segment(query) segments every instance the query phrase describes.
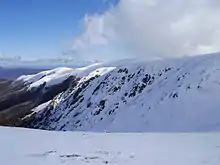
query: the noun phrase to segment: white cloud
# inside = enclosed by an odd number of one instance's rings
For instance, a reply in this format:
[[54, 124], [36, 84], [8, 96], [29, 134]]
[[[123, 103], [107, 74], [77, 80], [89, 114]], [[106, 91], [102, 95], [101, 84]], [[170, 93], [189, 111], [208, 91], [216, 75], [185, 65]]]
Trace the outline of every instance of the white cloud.
[[113, 26], [115, 25], [111, 23], [111, 19], [114, 20], [113, 16], [108, 12], [103, 15], [94, 15], [90, 16], [86, 15], [84, 19], [84, 26], [83, 33], [75, 38], [74, 43], [72, 48], [75, 49], [80, 49], [85, 48], [89, 46], [96, 46], [105, 45], [109, 44], [110, 39], [113, 39], [115, 34], [111, 26]]
[[121, 49], [127, 49], [132, 50], [134, 54], [149, 59], [156, 57], [172, 57], [215, 52], [220, 51], [220, 0], [148, 0], [121, 0], [118, 5], [101, 15], [86, 16], [84, 22], [85, 27], [82, 34], [75, 38], [73, 46], [73, 50], [78, 51], [86, 50], [92, 47], [100, 47], [105, 46], [115, 47], [111, 45], [121, 45]]

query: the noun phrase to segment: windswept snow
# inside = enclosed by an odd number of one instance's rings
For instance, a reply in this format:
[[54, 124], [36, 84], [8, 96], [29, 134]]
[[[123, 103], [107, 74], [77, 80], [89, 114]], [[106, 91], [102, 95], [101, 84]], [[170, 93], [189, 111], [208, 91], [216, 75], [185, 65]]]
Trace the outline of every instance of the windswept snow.
[[25, 75], [18, 78], [17, 81], [21, 81], [27, 83], [25, 84], [30, 84], [29, 89], [35, 88], [38, 87], [43, 84], [46, 83], [45, 86], [46, 87], [54, 85], [61, 83], [71, 75], [74, 69], [68, 68], [62, 67], [64, 68], [58, 68], [51, 70], [48, 71], [44, 71], [34, 75]]
[[120, 61], [104, 63], [96, 63], [85, 67], [73, 69], [74, 68], [61, 67], [50, 70], [40, 72], [36, 74], [30, 75], [23, 75], [17, 78], [16, 81], [20, 81], [26, 83], [24, 84], [29, 84], [29, 89], [36, 88], [40, 86], [41, 85], [45, 84], [45, 87], [47, 87], [59, 84], [60, 83], [61, 83], [69, 77], [72, 76], [76, 76], [82, 78], [82, 77], [86, 77], [88, 78], [97, 75], [103, 75], [111, 71], [117, 67], [122, 65], [128, 62], [129, 63], [133, 62], [133, 60], [120, 60]]
[[[40, 86], [41, 85], [45, 84], [45, 87], [47, 87], [59, 84], [61, 83], [71, 76], [75, 76], [80, 77], [90, 76], [90, 77], [98, 73], [98, 74], [103, 75], [108, 72], [115, 68], [113, 67], [105, 67], [106, 64], [97, 63], [86, 67], [74, 69], [70, 68], [62, 67], [51, 70], [45, 71], [43, 71], [37, 74], [29, 75], [23, 75], [16, 79], [16, 81], [21, 81], [25, 83], [25, 84], [29, 84], [29, 89], [36, 88]], [[92, 73], [94, 71], [97, 73]]]
[[200, 165], [204, 164], [209, 165], [220, 165], [220, 133], [198, 134], [159, 134], [131, 134], [133, 133], [125, 134], [120, 133], [118, 134], [71, 132], [50, 132], [34, 130], [11, 128], [6, 128], [0, 127], [0, 147], [0, 161], [2, 165], [64, 165], [62, 164], [69, 165], [104, 165], [108, 164], [113, 165]]

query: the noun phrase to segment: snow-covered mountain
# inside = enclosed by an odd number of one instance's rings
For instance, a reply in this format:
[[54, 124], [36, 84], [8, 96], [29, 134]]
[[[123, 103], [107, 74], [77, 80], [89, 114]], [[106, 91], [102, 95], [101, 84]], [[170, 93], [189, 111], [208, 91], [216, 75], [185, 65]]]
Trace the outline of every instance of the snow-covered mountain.
[[171, 133], [168, 134], [164, 133], [113, 133], [109, 134], [105, 133], [73, 132], [49, 132], [45, 131], [13, 128], [6, 128], [0, 127], [0, 144], [1, 148], [0, 153], [0, 161], [2, 165], [74, 165], [104, 165], [108, 164], [113, 165], [165, 165], [200, 165], [204, 164], [209, 165], [220, 165], [220, 140], [219, 142], [220, 134], [218, 133], [199, 134], [191, 133], [187, 134]]
[[27, 127], [51, 130], [69, 130], [73, 131], [77, 130], [84, 131], [131, 132], [187, 132], [194, 131], [198, 132], [209, 131], [220, 131], [220, 101], [219, 97], [220, 87], [220, 54], [208, 55], [171, 60], [165, 60], [150, 62], [143, 62], [135, 60], [123, 60], [115, 62], [98, 64], [83, 68], [72, 70], [70, 75], [74, 77], [68, 89], [61, 92], [49, 102], [45, 105], [38, 107], [36, 111], [23, 118], [22, 126]]
[[23, 117], [31, 113], [32, 113], [32, 109], [38, 106], [42, 104], [44, 105], [52, 99], [58, 94], [64, 91], [69, 87], [70, 83], [74, 77], [72, 74], [73, 69], [67, 68], [59, 68], [51, 70], [41, 72], [33, 75], [25, 75], [20, 77], [14, 81], [6, 79], [0, 79], [0, 125], [18, 126], [22, 120]]

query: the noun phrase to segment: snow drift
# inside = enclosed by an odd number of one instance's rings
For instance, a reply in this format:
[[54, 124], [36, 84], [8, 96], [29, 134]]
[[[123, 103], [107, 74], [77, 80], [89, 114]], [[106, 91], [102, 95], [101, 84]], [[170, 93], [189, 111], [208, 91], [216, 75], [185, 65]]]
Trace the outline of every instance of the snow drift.
[[152, 165], [161, 165], [165, 164], [170, 165], [199, 165], [203, 164], [212, 165], [219, 165], [220, 161], [219, 157], [220, 149], [220, 134], [213, 133], [207, 134], [180, 134], [176, 133], [168, 134], [153, 134], [149, 133], [139, 134], [121, 134], [90, 133], [76, 132], [50, 132], [35, 130], [8, 128], [4, 128], [0, 127], [0, 143], [1, 147], [0, 154], [0, 160], [1, 164], [6, 165], [61, 165], [66, 164], [70, 165], [74, 164], [81, 165], [103, 165], [107, 164], [116, 165], [144, 165], [148, 164]]

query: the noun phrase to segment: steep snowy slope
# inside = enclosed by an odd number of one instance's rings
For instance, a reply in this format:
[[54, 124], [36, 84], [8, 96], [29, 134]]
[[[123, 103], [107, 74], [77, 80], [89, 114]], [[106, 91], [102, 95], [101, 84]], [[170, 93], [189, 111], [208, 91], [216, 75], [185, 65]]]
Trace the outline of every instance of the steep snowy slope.
[[169, 131], [185, 132], [186, 131], [220, 131], [220, 98], [218, 97], [220, 92], [220, 54], [209, 55], [172, 60], [168, 60], [152, 62], [143, 62], [124, 60], [112, 63], [94, 65], [87, 68], [79, 69], [74, 71], [78, 78], [73, 81], [70, 88], [56, 96], [48, 106], [29, 118], [26, 118], [23, 126], [27, 127], [54, 130], [77, 130], [127, 132]]
[[1, 148], [0, 153], [0, 161], [2, 165], [104, 165], [108, 164], [113, 165], [200, 165], [204, 164], [209, 165], [220, 165], [220, 134], [216, 133], [202, 134], [180, 134], [176, 133], [162, 134], [158, 133], [154, 134], [136, 134], [132, 133], [127, 134], [101, 133], [63, 132], [50, 132], [35, 130], [8, 128], [4, 128], [0, 127], [0, 144]]

